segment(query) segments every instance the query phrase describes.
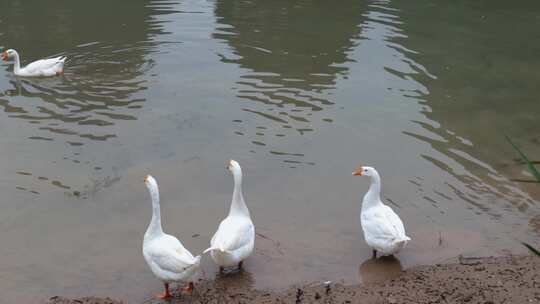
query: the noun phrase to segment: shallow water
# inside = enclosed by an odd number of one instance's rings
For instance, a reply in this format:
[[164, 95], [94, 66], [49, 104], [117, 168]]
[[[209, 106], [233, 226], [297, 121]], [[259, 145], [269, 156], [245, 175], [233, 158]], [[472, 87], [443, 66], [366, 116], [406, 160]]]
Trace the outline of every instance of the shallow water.
[[[345, 1], [339, 6], [321, 1], [253, 1], [96, 1], [77, 3], [70, 1], [5, 1], [0, 4], [0, 45], [19, 50], [23, 63], [47, 56], [68, 55], [64, 78], [24, 79], [13, 77], [11, 64], [3, 63], [0, 73], [0, 144], [2, 177], [0, 181], [0, 291], [6, 302], [33, 303], [54, 295], [79, 296], [96, 294], [141, 302], [162, 288], [145, 266], [141, 253], [142, 236], [150, 219], [150, 201], [142, 180], [150, 172], [160, 183], [164, 229], [180, 238], [194, 253], [205, 249], [220, 219], [227, 213], [233, 181], [223, 166], [230, 157], [244, 165], [245, 195], [258, 230], [257, 253], [246, 262], [246, 272], [223, 280], [263, 288], [282, 288], [297, 281], [342, 280], [349, 285], [385, 278], [376, 272], [444, 261], [461, 254], [478, 255], [525, 253], [517, 240], [540, 243], [540, 185], [512, 181], [532, 178], [502, 135], [507, 132], [532, 159], [540, 157], [539, 93], [540, 5], [530, 0], [518, 8], [506, 1], [454, 2], [444, 4], [437, 1]], [[374, 165], [382, 175], [384, 200], [401, 215], [413, 240], [391, 265], [368, 262], [372, 251], [363, 243], [359, 222], [360, 201], [369, 181], [351, 177], [350, 172], [360, 164]], [[203, 278], [215, 278], [215, 266], [205, 257]]]

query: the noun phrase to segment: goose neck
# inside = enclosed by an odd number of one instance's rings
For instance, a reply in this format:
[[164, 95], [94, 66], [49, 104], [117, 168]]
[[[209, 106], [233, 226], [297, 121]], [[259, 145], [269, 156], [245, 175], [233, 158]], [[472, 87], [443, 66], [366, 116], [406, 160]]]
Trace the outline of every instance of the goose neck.
[[21, 68], [20, 65], [20, 60], [19, 55], [15, 50], [14, 53], [14, 73], [17, 74], [18, 74]]
[[381, 186], [381, 182], [379, 174], [375, 174], [369, 178], [372, 180], [368, 191], [364, 197], [363, 203], [362, 206], [363, 209], [375, 206], [382, 204], [380, 197]]
[[148, 188], [150, 193], [152, 204], [152, 218], [150, 223], [145, 234], [145, 237], [153, 237], [158, 235], [163, 234], [162, 226], [161, 224], [160, 203], [159, 192], [157, 186], [153, 186]]
[[234, 187], [231, 205], [229, 215], [245, 215], [249, 216], [249, 211], [246, 205], [243, 197], [242, 188], [242, 175], [241, 171], [233, 171], [234, 181]]

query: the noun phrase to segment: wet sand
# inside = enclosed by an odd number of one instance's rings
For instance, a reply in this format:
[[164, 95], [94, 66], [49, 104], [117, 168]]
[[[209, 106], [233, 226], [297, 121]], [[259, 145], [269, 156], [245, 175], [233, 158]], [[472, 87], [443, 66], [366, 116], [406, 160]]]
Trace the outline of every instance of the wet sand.
[[[507, 257], [459, 258], [457, 263], [416, 267], [402, 272], [400, 276], [386, 281], [350, 286], [334, 283], [327, 284], [320, 282], [308, 283], [291, 287], [283, 292], [245, 288], [242, 273], [234, 273], [209, 281], [200, 281], [197, 285], [197, 291], [191, 296], [181, 296], [176, 292], [173, 299], [167, 301], [147, 300], [144, 304], [177, 303], [305, 303], [462, 303], [540, 303], [540, 258], [533, 256], [505, 256]], [[127, 303], [120, 300], [97, 298], [83, 298], [71, 300], [60, 297], [53, 297], [46, 304], [106, 304]], [[388, 263], [393, 263], [391, 258]]]

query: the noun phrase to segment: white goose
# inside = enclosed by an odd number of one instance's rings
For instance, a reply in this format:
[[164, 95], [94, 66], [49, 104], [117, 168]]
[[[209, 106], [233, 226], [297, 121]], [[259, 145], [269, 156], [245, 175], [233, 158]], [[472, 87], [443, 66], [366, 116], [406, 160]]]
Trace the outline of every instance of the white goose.
[[371, 180], [371, 184], [368, 191], [365, 195], [362, 203], [360, 219], [366, 243], [373, 249], [373, 258], [376, 258], [377, 251], [384, 255], [391, 255], [400, 251], [410, 239], [406, 234], [403, 223], [397, 214], [388, 206], [384, 205], [380, 199], [381, 180], [379, 174], [374, 168], [363, 166], [355, 170], [352, 174], [359, 176], [368, 176]]
[[21, 69], [19, 54], [14, 49], [9, 49], [1, 54], [1, 59], [6, 61], [12, 58], [14, 59], [14, 74], [18, 76], [27, 77], [43, 77], [54, 76], [63, 74], [63, 68], [66, 58], [65, 56], [61, 56], [53, 58], [43, 59], [35, 61], [22, 68]]
[[188, 281], [189, 283], [187, 287], [182, 290], [185, 292], [191, 294], [193, 287], [193, 283], [191, 280], [195, 274], [197, 274], [200, 267], [201, 255], [194, 257], [182, 244], [176, 237], [164, 233], [162, 229], [161, 222], [159, 195], [159, 189], [156, 181], [152, 176], [148, 175], [144, 180], [151, 196], [153, 212], [151, 221], [144, 236], [143, 247], [143, 255], [146, 261], [154, 275], [164, 282], [165, 292], [157, 297], [162, 299], [171, 297], [169, 290], [169, 283], [180, 281]]
[[254, 249], [255, 235], [255, 229], [242, 194], [242, 171], [240, 165], [235, 160], [230, 160], [227, 169], [232, 172], [234, 179], [234, 188], [232, 200], [228, 216], [221, 222], [215, 234], [211, 240], [211, 247], [205, 250], [204, 253], [210, 252], [212, 258], [220, 267], [221, 272], [224, 267], [237, 266], [241, 268], [244, 260], [251, 255]]

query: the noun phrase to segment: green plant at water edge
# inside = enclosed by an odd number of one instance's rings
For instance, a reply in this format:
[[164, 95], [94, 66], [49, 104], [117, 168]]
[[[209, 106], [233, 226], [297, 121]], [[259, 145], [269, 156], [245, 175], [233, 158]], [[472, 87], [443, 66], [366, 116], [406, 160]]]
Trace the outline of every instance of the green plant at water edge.
[[[533, 163], [539, 163], [530, 161], [526, 155], [512, 142], [508, 135], [505, 134], [504, 136], [511, 145], [520, 155], [522, 159], [527, 165], [527, 166], [529, 170], [536, 180], [536, 182], [540, 182], [540, 173], [536, 168]], [[537, 256], [540, 256], [540, 251], [529, 244], [524, 242], [521, 243]]]
[[528, 158], [511, 140], [506, 134], [504, 136], [511, 145], [520, 155], [523, 160], [527, 165], [528, 170], [529, 170], [536, 180], [536, 181], [540, 183], [540, 173], [536, 168], [533, 163]]
[[540, 256], [540, 251], [532, 246], [526, 243], [522, 242], [522, 244], [526, 247], [532, 252], [538, 256]]

